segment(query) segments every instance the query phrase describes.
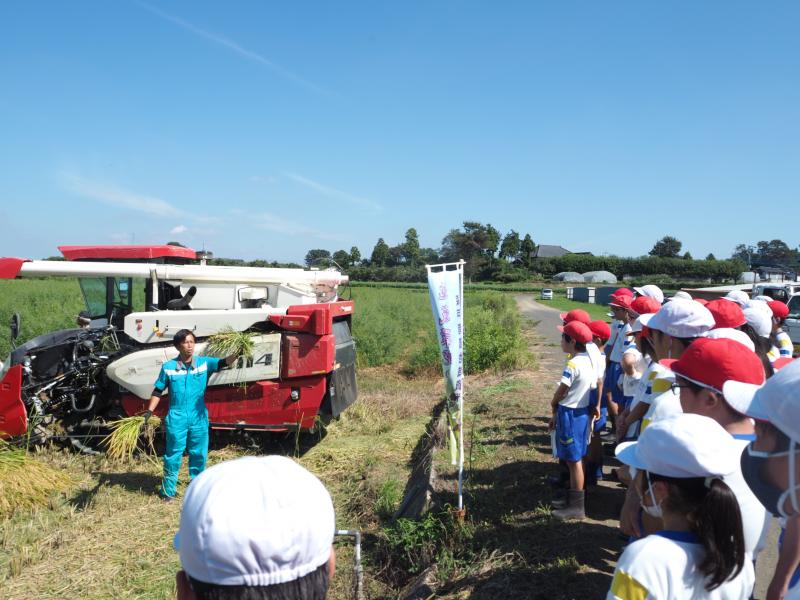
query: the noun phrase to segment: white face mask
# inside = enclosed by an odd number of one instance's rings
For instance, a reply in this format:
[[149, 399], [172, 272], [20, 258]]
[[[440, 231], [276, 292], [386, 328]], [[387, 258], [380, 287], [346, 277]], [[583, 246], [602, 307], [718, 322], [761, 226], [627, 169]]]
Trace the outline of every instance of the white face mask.
[[650, 516], [656, 518], [662, 518], [663, 514], [662, 506], [662, 502], [657, 502], [654, 495], [649, 475], [647, 472], [645, 474], [648, 486], [648, 493], [652, 502], [652, 505], [644, 505], [644, 499], [640, 494], [640, 505], [643, 511]]
[[[780, 496], [778, 502], [778, 510], [780, 515], [785, 518], [789, 518], [800, 513], [800, 507], [798, 504], [798, 490], [800, 487], [797, 482], [796, 458], [797, 454], [796, 442], [792, 440], [789, 448], [788, 467], [788, 487]], [[793, 514], [788, 514], [784, 509], [784, 505], [787, 497], [791, 498], [791, 505], [793, 509]]]

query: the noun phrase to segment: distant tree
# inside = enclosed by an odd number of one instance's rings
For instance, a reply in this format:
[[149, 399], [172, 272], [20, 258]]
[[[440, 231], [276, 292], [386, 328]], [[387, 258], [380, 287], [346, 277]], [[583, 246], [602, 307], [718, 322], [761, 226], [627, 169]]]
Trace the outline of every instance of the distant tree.
[[755, 247], [751, 245], [740, 244], [735, 247], [733, 252], [731, 258], [740, 260], [746, 264], [750, 265], [757, 252]]
[[309, 250], [305, 257], [305, 264], [309, 267], [314, 266], [318, 262], [332, 257], [329, 251], [324, 249], [313, 249]]
[[530, 269], [532, 258], [536, 251], [536, 246], [534, 243], [530, 234], [526, 234], [520, 245], [520, 255], [526, 266]]
[[713, 261], [717, 259], [716, 258], [713, 253], [710, 253], [706, 256], [705, 260], [709, 261]]
[[342, 268], [345, 269], [350, 266], [350, 253], [344, 250], [338, 250], [332, 255], [332, 259]]
[[652, 256], [667, 258], [675, 258], [679, 256], [682, 244], [679, 240], [671, 236], [665, 236], [655, 244], [649, 253]]
[[485, 251], [491, 263], [497, 252], [501, 237], [500, 232], [490, 224], [487, 224], [485, 229], [486, 233]]
[[176, 246], [185, 248], [186, 246], [180, 242], [176, 241], [168, 241], [166, 245]]
[[521, 250], [521, 241], [518, 232], [512, 230], [508, 232], [504, 238], [500, 247], [499, 257], [509, 261], [513, 261], [517, 259]]
[[405, 262], [411, 266], [415, 266], [419, 263], [420, 253], [420, 248], [418, 234], [415, 228], [409, 228], [405, 235], [405, 241], [402, 247], [402, 256]]
[[379, 239], [372, 251], [370, 261], [373, 266], [385, 266], [388, 262], [390, 258], [390, 253], [389, 248], [383, 238], [379, 238]]
[[795, 257], [793, 250], [783, 241], [778, 239], [774, 239], [770, 241], [759, 241], [757, 244], [757, 251], [761, 262], [769, 264], [785, 264], [793, 262]]
[[431, 248], [420, 248], [420, 262], [423, 264], [435, 264], [440, 262], [440, 258], [439, 254], [435, 249]]
[[693, 258], [690, 252], [688, 251], [684, 253], [683, 258], [685, 260], [693, 260]]
[[350, 252], [350, 260], [351, 264], [355, 266], [359, 264], [361, 260], [361, 254], [359, 250], [356, 246], [352, 246]]

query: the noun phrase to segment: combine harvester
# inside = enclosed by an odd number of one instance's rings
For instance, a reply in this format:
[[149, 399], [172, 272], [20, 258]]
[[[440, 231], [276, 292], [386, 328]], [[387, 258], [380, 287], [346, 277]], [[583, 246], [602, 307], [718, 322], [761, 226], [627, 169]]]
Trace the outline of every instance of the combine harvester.
[[[182, 246], [59, 246], [66, 261], [33, 261], [16, 258], [0, 258], [0, 278], [77, 277], [92, 321], [89, 329], [68, 329], [41, 335], [15, 348], [0, 369], [0, 438], [27, 435], [34, 444], [61, 438], [82, 449], [88, 449], [82, 442], [89, 430], [103, 427], [107, 421], [143, 412], [162, 364], [177, 355], [171, 337], [184, 327], [196, 333], [198, 355], [203, 355], [208, 337], [228, 328], [253, 334], [254, 356], [210, 377], [206, 397], [211, 429], [258, 431], [309, 431], [337, 416], [356, 400], [355, 345], [350, 331], [354, 302], [338, 300], [338, 288], [349, 279], [336, 270], [207, 266], [206, 255]], [[20, 322], [16, 314], [11, 323], [12, 342], [19, 336]], [[157, 414], [165, 415], [168, 402], [161, 402]]]

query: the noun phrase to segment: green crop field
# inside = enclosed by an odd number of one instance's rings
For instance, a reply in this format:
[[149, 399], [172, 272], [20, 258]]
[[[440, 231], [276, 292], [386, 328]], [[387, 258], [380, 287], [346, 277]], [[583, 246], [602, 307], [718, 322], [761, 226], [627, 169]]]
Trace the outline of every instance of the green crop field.
[[[376, 287], [355, 287], [351, 291], [356, 307], [353, 323], [353, 332], [357, 345], [359, 367], [396, 365], [409, 375], [437, 369], [439, 364], [437, 344], [427, 289]], [[41, 279], [0, 281], [0, 357], [6, 358], [11, 348], [8, 324], [13, 313], [19, 313], [23, 322], [18, 344], [49, 331], [73, 327], [77, 313], [86, 307], [76, 278]], [[513, 367], [525, 361], [524, 345], [519, 334], [519, 320], [512, 297], [496, 291], [466, 291], [465, 329], [467, 338], [465, 361], [466, 371], [471, 373], [497, 367]]]

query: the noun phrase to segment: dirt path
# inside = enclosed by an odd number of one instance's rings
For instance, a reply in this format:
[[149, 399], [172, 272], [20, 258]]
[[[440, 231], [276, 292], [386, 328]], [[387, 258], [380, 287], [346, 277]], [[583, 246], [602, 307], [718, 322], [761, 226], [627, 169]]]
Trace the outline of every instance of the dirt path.
[[[538, 305], [527, 295], [516, 298], [522, 314], [531, 321], [527, 329], [531, 350], [538, 359], [534, 368], [494, 377], [485, 377], [474, 385], [465, 426], [471, 446], [467, 468], [465, 504], [474, 530], [470, 540], [474, 554], [467, 564], [457, 567], [437, 596], [452, 598], [595, 598], [604, 596], [609, 587], [615, 562], [622, 545], [615, 522], [622, 496], [621, 491], [607, 486], [592, 489], [587, 499], [587, 520], [563, 523], [551, 517], [551, 501], [554, 495], [546, 476], [557, 471], [557, 461], [552, 457], [547, 426], [550, 412], [549, 403], [558, 381], [564, 358], [557, 344], [559, 337], [556, 327], [560, 322], [557, 311]], [[440, 465], [444, 484], [452, 480], [445, 465]]]

